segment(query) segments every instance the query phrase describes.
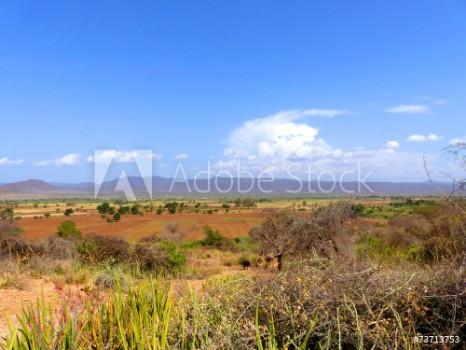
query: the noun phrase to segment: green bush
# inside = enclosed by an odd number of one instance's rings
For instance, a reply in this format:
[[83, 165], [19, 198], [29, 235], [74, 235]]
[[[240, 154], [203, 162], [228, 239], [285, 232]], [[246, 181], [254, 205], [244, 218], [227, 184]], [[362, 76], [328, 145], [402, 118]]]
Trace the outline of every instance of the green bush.
[[122, 206], [118, 209], [118, 213], [122, 214], [120, 215], [125, 215], [129, 213], [130, 213], [130, 207], [128, 206]]
[[158, 239], [153, 237], [149, 237], [138, 241], [135, 246], [134, 257], [138, 265], [143, 269], [159, 273], [175, 273], [180, 272], [182, 268], [186, 265], [186, 256], [183, 251], [180, 250], [175, 243], [168, 241]]
[[13, 220], [14, 216], [14, 210], [11, 208], [7, 208], [0, 211], [0, 219], [3, 220]]
[[108, 214], [113, 215], [115, 212], [115, 208], [110, 206], [111, 205], [107, 202], [104, 202], [104, 203], [98, 206], [97, 205], [97, 209], [98, 213], [103, 214]]
[[215, 230], [211, 227], [207, 225], [205, 226], [204, 227], [204, 232], [206, 236], [206, 238], [200, 241], [202, 245], [207, 246], [217, 246], [224, 238], [220, 233], [218, 230]]
[[113, 220], [116, 221], [120, 221], [121, 217], [121, 214], [118, 212], [116, 212], [113, 216]]
[[359, 240], [356, 251], [358, 257], [362, 259], [371, 259], [377, 256], [381, 253], [382, 249], [382, 242], [377, 238], [372, 235], [365, 235]]
[[69, 220], [62, 222], [57, 228], [58, 232], [57, 233], [58, 236], [64, 238], [80, 238], [82, 234], [81, 235], [81, 231], [77, 229], [75, 223]]

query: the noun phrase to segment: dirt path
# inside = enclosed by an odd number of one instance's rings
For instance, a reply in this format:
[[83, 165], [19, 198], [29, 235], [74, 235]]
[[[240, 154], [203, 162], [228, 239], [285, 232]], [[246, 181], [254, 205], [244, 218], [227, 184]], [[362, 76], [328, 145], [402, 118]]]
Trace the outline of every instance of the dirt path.
[[19, 322], [16, 316], [17, 315], [21, 314], [23, 305], [27, 305], [29, 302], [35, 304], [43, 291], [45, 300], [50, 302], [55, 294], [55, 285], [46, 279], [36, 279], [21, 277], [18, 283], [20, 285], [20, 289], [14, 288], [8, 288], [0, 289], [0, 343], [6, 335], [9, 334], [8, 325], [6, 320], [6, 316], [10, 317], [14, 324], [18, 325]]
[[[55, 284], [47, 278], [35, 279], [24, 276], [20, 276], [18, 282], [19, 287], [4, 288], [0, 290], [0, 343], [4, 343], [4, 338], [9, 334], [9, 330], [7, 321], [7, 317], [11, 319], [15, 325], [20, 325], [17, 316], [21, 314], [23, 306], [30, 304], [34, 305], [41, 296], [43, 290], [45, 300], [47, 303], [53, 300], [57, 300], [58, 293], [55, 288]], [[211, 278], [246, 273], [245, 270], [237, 266], [226, 267], [226, 265], [219, 274], [215, 274], [207, 278], [179, 279], [170, 280], [172, 296], [175, 301], [182, 294], [189, 293], [190, 289], [199, 295], [202, 292], [203, 284]], [[254, 273], [252, 268], [247, 273]]]

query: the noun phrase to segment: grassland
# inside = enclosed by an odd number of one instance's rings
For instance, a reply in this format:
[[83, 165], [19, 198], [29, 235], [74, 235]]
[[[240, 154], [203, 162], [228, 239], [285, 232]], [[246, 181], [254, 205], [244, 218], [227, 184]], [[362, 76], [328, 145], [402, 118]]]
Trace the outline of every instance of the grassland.
[[[137, 203], [138, 211], [126, 213], [114, 222], [112, 213], [98, 213], [102, 202], [84, 201], [1, 203], [3, 214], [8, 207], [13, 210], [12, 220], [2, 219], [0, 227], [0, 306], [5, 317], [0, 324], [0, 336], [4, 337], [3, 347], [10, 349], [377, 349], [463, 349], [466, 329], [465, 215], [441, 199], [403, 198], [361, 198], [345, 199], [346, 205], [353, 213], [345, 223], [333, 230], [334, 218], [326, 215], [339, 205], [338, 199], [281, 198], [258, 201], [251, 207], [235, 206], [235, 199], [215, 199], [204, 200], [178, 199], [173, 215], [168, 212], [172, 200]], [[284, 265], [280, 272], [267, 243], [252, 239], [251, 230], [263, 230], [274, 215], [283, 214], [297, 227], [304, 227], [315, 235], [312, 242], [300, 241], [284, 253]], [[442, 343], [423, 343], [425, 336], [445, 337]], [[337, 249], [328, 254], [326, 236], [335, 241]], [[65, 220], [73, 223], [71, 230], [57, 229]], [[135, 203], [109, 203], [115, 210]], [[64, 210], [73, 207], [73, 214], [65, 217]], [[18, 300], [25, 300], [23, 310], [19, 306]]]

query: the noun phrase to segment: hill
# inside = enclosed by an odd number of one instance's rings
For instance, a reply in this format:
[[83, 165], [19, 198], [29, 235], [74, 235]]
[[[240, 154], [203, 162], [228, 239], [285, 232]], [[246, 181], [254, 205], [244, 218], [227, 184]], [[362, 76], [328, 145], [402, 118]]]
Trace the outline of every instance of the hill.
[[2, 185], [0, 187], [0, 192], [7, 193], [18, 193], [16, 192], [25, 193], [46, 193], [55, 192], [59, 189], [55, 187], [44, 181], [36, 179], [28, 179], [30, 180], [23, 181]]
[[[152, 195], [173, 195], [184, 196], [188, 195], [205, 196], [231, 195], [240, 196], [256, 196], [283, 195], [287, 196], [300, 195], [310, 196], [381, 195], [442, 195], [442, 191], [448, 193], [452, 192], [452, 183], [446, 183], [412, 182], [369, 182], [365, 183], [351, 182], [336, 183], [325, 181], [304, 181], [300, 182], [290, 179], [267, 179], [261, 182], [257, 179], [247, 178], [233, 178], [189, 179], [183, 180], [166, 178], [155, 176], [152, 180]], [[56, 183], [50, 184], [44, 181], [35, 179], [18, 182], [0, 186], [0, 193], [16, 194], [57, 195], [67, 195], [94, 196], [94, 186], [93, 182], [73, 183]], [[141, 177], [128, 177], [127, 181], [130, 185], [132, 191], [138, 196], [147, 197], [147, 191], [145, 183]], [[102, 184], [98, 196], [120, 196], [124, 193], [115, 189], [118, 187], [118, 180], [110, 180]]]

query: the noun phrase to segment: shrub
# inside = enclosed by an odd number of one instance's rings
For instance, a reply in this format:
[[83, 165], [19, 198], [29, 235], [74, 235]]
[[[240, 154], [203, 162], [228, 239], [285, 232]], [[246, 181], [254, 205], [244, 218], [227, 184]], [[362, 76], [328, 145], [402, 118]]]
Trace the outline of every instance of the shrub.
[[177, 202], [169, 202], [165, 204], [165, 208], [167, 208], [168, 212], [171, 214], [175, 214], [177, 210], [178, 204]]
[[7, 273], [2, 273], [4, 274], [0, 274], [0, 290], [3, 289], [15, 287], [17, 283], [17, 280], [14, 275]]
[[185, 233], [178, 223], [168, 223], [165, 227], [165, 228], [160, 235], [161, 239], [176, 242], [181, 242]]
[[81, 231], [77, 229], [75, 223], [72, 221], [67, 220], [67, 221], [62, 222], [57, 228], [58, 232], [57, 233], [58, 236], [64, 238], [80, 238], [81, 236]]
[[46, 257], [52, 259], [64, 260], [65, 259], [71, 259], [75, 258], [78, 254], [77, 249], [75, 243], [71, 241], [61, 237], [50, 237], [45, 240], [38, 243], [35, 248], [35, 251], [37, 255]]
[[[225, 339], [215, 336], [211, 339], [217, 343], [232, 342], [231, 348], [317, 349], [321, 348], [330, 349], [417, 349], [412, 339], [419, 334], [435, 334], [444, 332], [463, 338], [466, 315], [466, 297], [458, 295], [465, 289], [461, 286], [464, 276], [449, 265], [439, 265], [436, 270], [419, 268], [414, 268], [410, 265], [397, 266], [393, 270], [386, 267], [377, 271], [370, 266], [338, 260], [328, 265], [324, 260], [318, 260], [312, 265], [304, 261], [302, 266], [277, 276], [269, 275], [229, 280], [224, 277], [204, 284], [206, 300], [198, 311], [204, 318], [212, 335], [218, 327], [227, 330], [223, 334], [231, 333]], [[218, 317], [216, 310], [229, 310]], [[246, 344], [247, 339], [256, 339], [257, 343]], [[462, 349], [462, 344], [451, 346], [452, 349]]]
[[5, 220], [8, 221], [12, 221], [14, 217], [14, 210], [11, 208], [7, 208], [0, 211], [0, 219], [1, 221]]
[[361, 259], [372, 259], [378, 256], [382, 253], [382, 244], [380, 240], [372, 235], [364, 235], [358, 242], [356, 252], [357, 256]]
[[109, 276], [105, 275], [102, 275], [97, 277], [94, 283], [97, 287], [99, 287], [107, 289], [113, 289], [115, 285], [115, 282], [113, 278]]
[[110, 206], [111, 205], [107, 202], [105, 202], [98, 206], [97, 205], [97, 209], [98, 213], [103, 214], [108, 214], [113, 215], [115, 212], [115, 208]]
[[366, 209], [364, 205], [361, 203], [360, 203], [355, 206], [355, 210], [356, 210], [358, 214], [363, 214], [365, 209]]
[[31, 244], [27, 242], [23, 239], [15, 235], [0, 236], [0, 257], [9, 258], [22, 258], [20, 259], [28, 258], [34, 254]]
[[121, 214], [118, 212], [116, 212], [113, 216], [113, 220], [116, 221], [120, 221], [121, 217]]
[[210, 226], [206, 225], [205, 227], [204, 225], [204, 232], [206, 236], [205, 240], [201, 240], [201, 244], [207, 246], [217, 246], [223, 239], [223, 237], [218, 230], [213, 230]]
[[186, 255], [181, 251], [178, 248], [173, 242], [156, 239], [154, 237], [150, 237], [141, 240], [135, 244], [135, 257], [136, 261], [140, 266], [141, 268], [159, 273], [170, 272], [168, 273], [178, 272], [186, 265]]
[[125, 262], [129, 260], [130, 256], [130, 244], [125, 240], [115, 237], [109, 237], [95, 234], [91, 234], [78, 244], [78, 250], [84, 262], [96, 263], [107, 262], [112, 264]]
[[122, 214], [120, 215], [125, 215], [129, 213], [130, 211], [130, 207], [128, 206], [122, 206], [118, 209], [118, 213]]
[[140, 215], [143, 213], [140, 210], [140, 204], [136, 203], [132, 206], [131, 207], [130, 211], [132, 215]]
[[21, 233], [21, 229], [17, 227], [14, 221], [12, 220], [0, 220], [0, 237], [11, 236], [17, 236]]

